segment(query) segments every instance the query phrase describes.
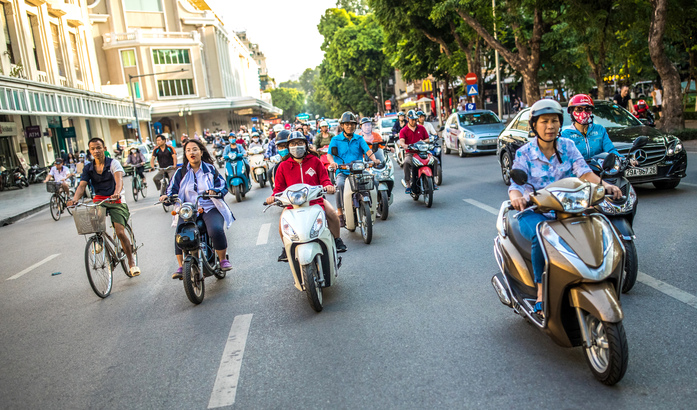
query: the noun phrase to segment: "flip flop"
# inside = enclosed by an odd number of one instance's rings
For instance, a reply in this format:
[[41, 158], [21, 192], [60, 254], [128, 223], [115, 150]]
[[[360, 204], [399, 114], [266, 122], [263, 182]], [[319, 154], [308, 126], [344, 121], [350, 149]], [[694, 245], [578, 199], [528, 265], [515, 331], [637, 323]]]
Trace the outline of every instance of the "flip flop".
[[129, 271], [130, 275], [130, 277], [135, 277], [140, 275], [141, 273], [141, 271], [139, 267], [135, 266], [133, 267], [131, 267]]
[[544, 308], [544, 306], [542, 301], [538, 302], [536, 302], [533, 313], [539, 316], [541, 317], [539, 318], [544, 318], [544, 312], [543, 314]]

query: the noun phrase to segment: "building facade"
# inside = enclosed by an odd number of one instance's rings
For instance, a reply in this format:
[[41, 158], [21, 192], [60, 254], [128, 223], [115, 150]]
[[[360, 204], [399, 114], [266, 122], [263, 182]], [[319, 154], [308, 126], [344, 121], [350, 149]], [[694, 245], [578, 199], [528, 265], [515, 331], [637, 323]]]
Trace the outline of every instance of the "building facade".
[[251, 58], [258, 64], [258, 72], [261, 92], [276, 88], [276, 84], [275, 79], [270, 77], [266, 63], [266, 58], [264, 54], [260, 49], [258, 44], [252, 43], [245, 31], [240, 31], [235, 33], [245, 47], [249, 50]]
[[237, 129], [241, 125], [250, 124], [253, 117], [259, 117], [280, 111], [260, 98], [258, 68], [249, 51], [235, 34], [228, 33], [222, 23], [204, 0], [98, 0], [90, 5], [90, 17], [100, 76], [103, 85], [119, 88], [127, 95], [151, 105], [152, 124], [149, 130], [142, 130], [144, 135], [148, 132], [163, 133], [178, 141], [183, 134], [192, 135], [196, 132]]
[[[0, 0], [0, 105], [0, 164], [8, 168], [18, 165], [36, 164], [43, 166], [50, 165], [61, 152], [72, 153], [87, 149], [88, 139], [95, 137], [103, 138], [109, 149], [113, 142], [128, 135], [128, 127], [134, 119], [134, 108], [130, 101], [103, 92], [99, 70], [96, 65], [95, 50], [89, 25], [88, 4], [83, 0]], [[148, 105], [138, 103], [136, 110], [140, 119], [145, 122], [150, 120]]]

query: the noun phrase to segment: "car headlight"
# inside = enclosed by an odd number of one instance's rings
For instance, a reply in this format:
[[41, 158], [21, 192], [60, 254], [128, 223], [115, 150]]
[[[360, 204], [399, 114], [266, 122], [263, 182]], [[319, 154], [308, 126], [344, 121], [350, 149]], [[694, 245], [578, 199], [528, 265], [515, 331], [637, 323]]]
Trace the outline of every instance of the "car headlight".
[[674, 144], [673, 144], [668, 148], [667, 155], [672, 155], [677, 154], [683, 151], [684, 147], [682, 143], [678, 138]]
[[290, 225], [286, 220], [285, 218], [282, 218], [281, 225], [282, 223], [282, 231], [285, 236], [292, 240], [298, 240], [299, 238], [298, 236]]
[[465, 132], [464, 134], [464, 138], [469, 139], [475, 139], [476, 137], [476, 135], [474, 133], [470, 132]]
[[324, 218], [322, 213], [320, 212], [317, 216], [316, 220], [311, 229], [310, 234], [310, 238], [312, 239], [316, 238], [319, 234], [320, 231], [324, 225]]
[[304, 204], [307, 200], [308, 193], [308, 189], [307, 188], [303, 188], [303, 189], [296, 191], [292, 191], [288, 192], [287, 196], [289, 200], [290, 203], [294, 205], [299, 205], [297, 206]]
[[191, 219], [194, 214], [194, 211], [193, 207], [187, 204], [188, 205], [182, 205], [180, 209], [179, 210], [179, 215], [182, 219], [187, 220]]
[[570, 191], [549, 190], [561, 204], [565, 212], [574, 213], [581, 212], [589, 207], [590, 199], [590, 184], [585, 184], [581, 189], [569, 192]]

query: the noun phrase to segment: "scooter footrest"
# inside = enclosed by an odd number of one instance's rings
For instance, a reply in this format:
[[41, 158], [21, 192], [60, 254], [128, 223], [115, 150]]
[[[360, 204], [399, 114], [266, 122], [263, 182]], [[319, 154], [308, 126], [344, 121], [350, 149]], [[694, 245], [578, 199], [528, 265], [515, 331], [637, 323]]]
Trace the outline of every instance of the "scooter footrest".
[[342, 257], [340, 256], [338, 257], [337, 270], [342, 266]]

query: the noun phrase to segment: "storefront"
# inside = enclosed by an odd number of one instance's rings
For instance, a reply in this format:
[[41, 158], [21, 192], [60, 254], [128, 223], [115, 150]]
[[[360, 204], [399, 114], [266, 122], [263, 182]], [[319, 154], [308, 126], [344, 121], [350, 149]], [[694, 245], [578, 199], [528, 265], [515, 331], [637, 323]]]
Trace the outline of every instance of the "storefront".
[[0, 115], [0, 165], [8, 169], [13, 169], [16, 163], [16, 159], [13, 139], [17, 137], [18, 128], [14, 122], [8, 122], [8, 116]]

